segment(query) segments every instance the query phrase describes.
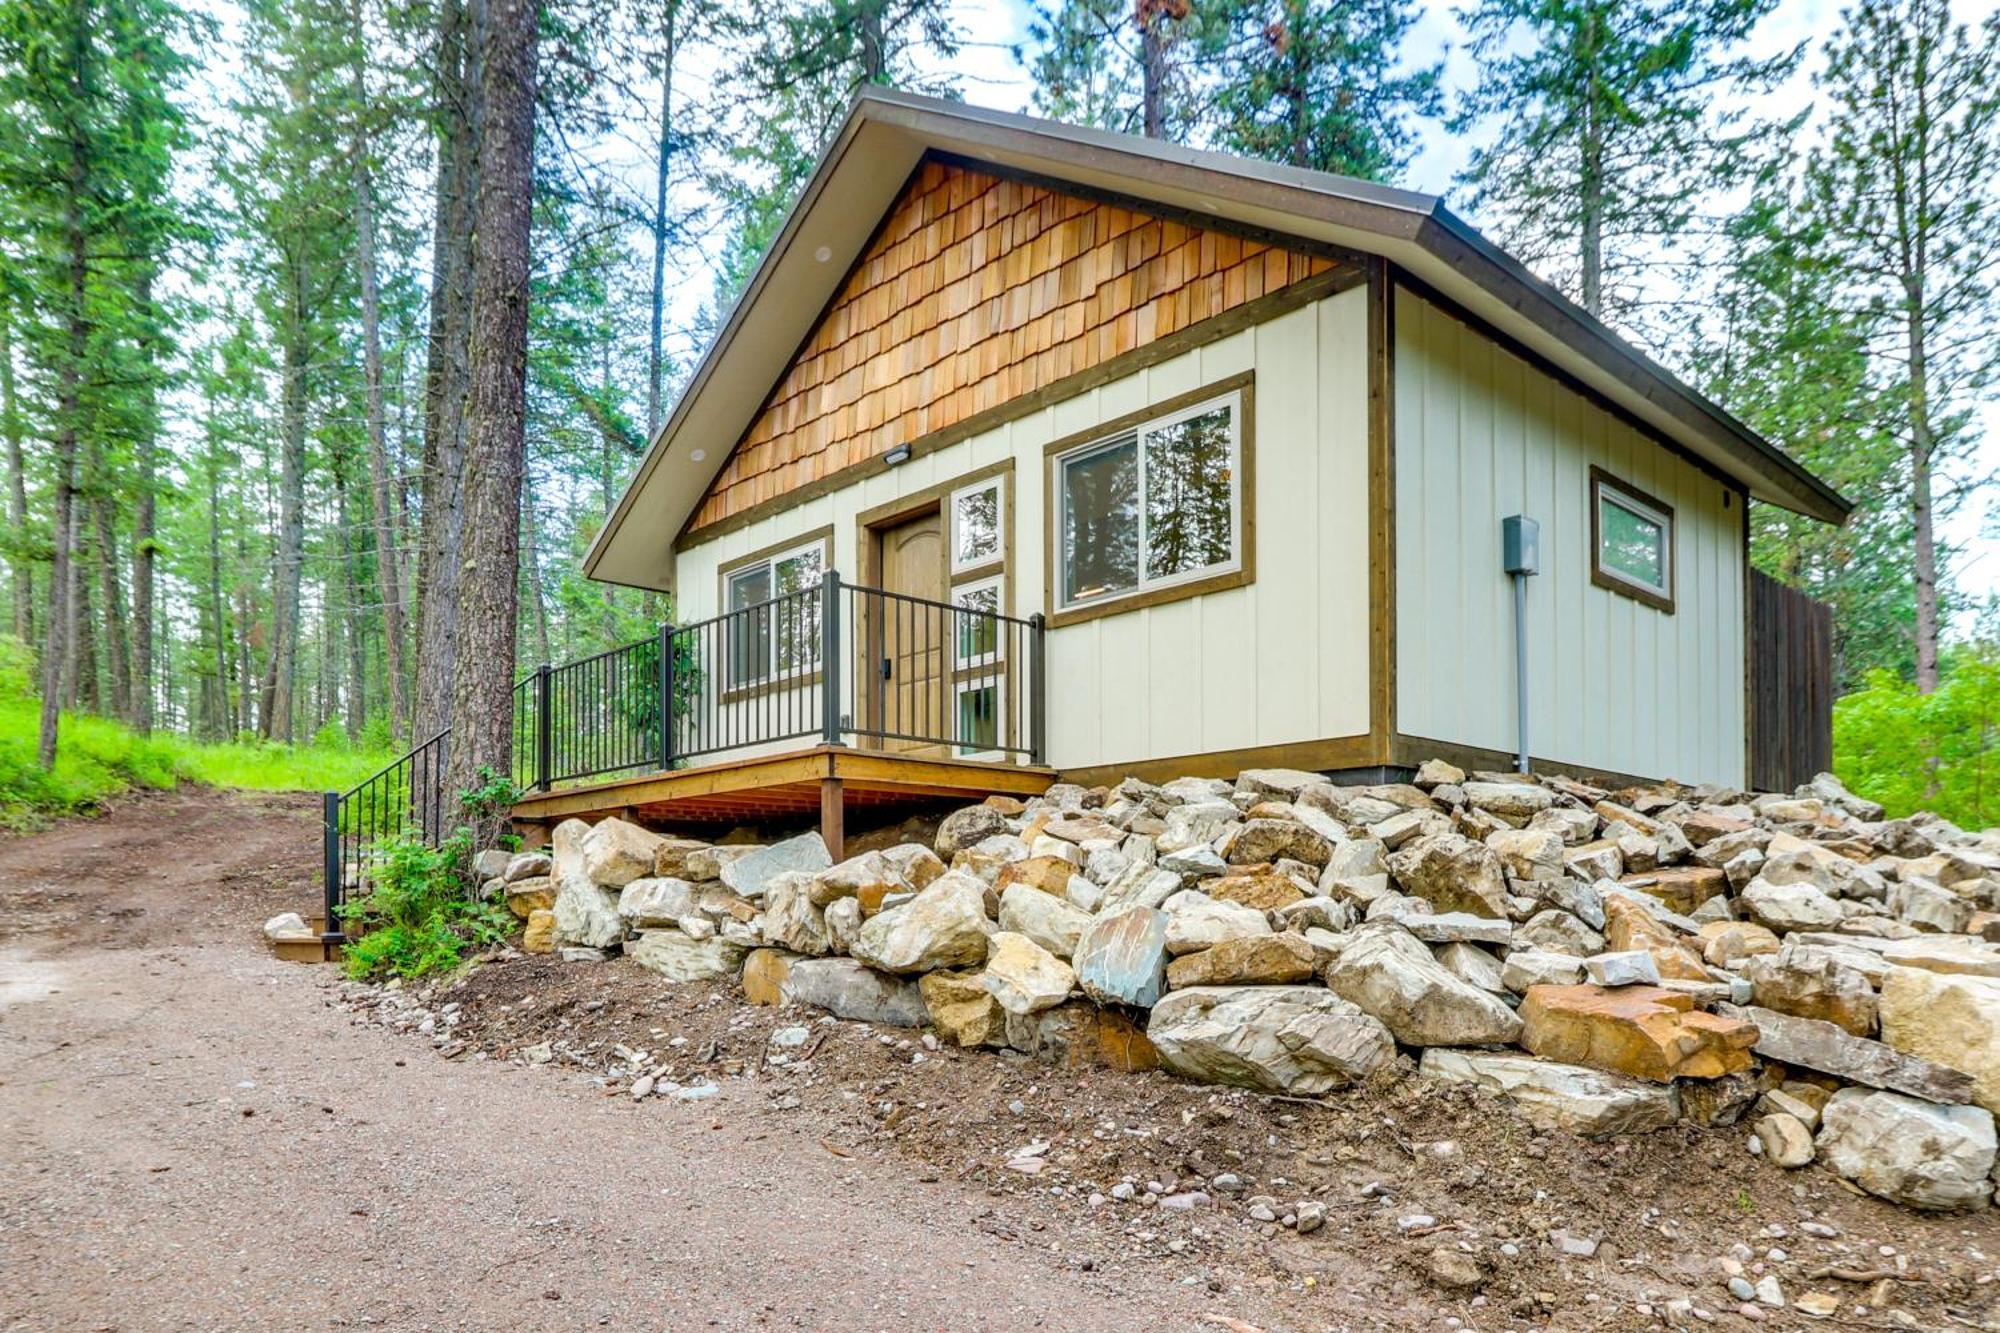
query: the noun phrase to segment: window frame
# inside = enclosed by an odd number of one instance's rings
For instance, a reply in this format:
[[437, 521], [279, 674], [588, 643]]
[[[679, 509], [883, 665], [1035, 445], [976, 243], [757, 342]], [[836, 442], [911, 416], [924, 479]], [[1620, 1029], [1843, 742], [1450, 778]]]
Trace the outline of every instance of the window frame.
[[[996, 670], [1004, 669], [1006, 633], [1001, 630], [991, 651], [967, 656], [961, 650], [965, 621], [958, 618], [951, 651], [953, 672]], [[960, 597], [990, 588], [994, 591], [996, 604], [992, 614], [1003, 618], [1007, 617], [1005, 574], [997, 570], [992, 574], [952, 585], [946, 592], [954, 609], [966, 609]]]
[[[994, 473], [954, 487], [944, 498], [944, 521], [946, 548], [947, 579], [952, 582], [984, 576], [989, 569], [1004, 566], [1007, 552], [1007, 490], [1004, 473]], [[963, 563], [960, 559], [958, 538], [959, 526], [958, 504], [962, 497], [986, 491], [993, 492], [995, 517], [994, 550], [988, 554]]]
[[[1678, 533], [1673, 507], [1601, 468], [1593, 465], [1589, 471], [1590, 557], [1591, 583], [1596, 586], [1670, 615], [1675, 611], [1678, 568]], [[1660, 526], [1664, 579], [1657, 585], [1646, 583], [1607, 565], [1603, 558], [1602, 509], [1607, 500], [1636, 517]]]
[[[1054, 627], [1245, 585], [1254, 581], [1254, 373], [1246, 372], [1149, 406], [1053, 443], [1046, 448], [1047, 523], [1046, 592], [1049, 622]], [[1231, 408], [1230, 471], [1231, 554], [1229, 560], [1161, 578], [1146, 579], [1146, 514], [1143, 500], [1146, 481], [1146, 435], [1226, 405]], [[1134, 447], [1141, 500], [1137, 582], [1129, 588], [1081, 601], [1067, 601], [1064, 538], [1069, 513], [1065, 471], [1071, 463], [1129, 443]]]
[[738, 580], [760, 569], [767, 571], [772, 591], [751, 606], [769, 604], [782, 594], [775, 592], [776, 565], [807, 552], [818, 553], [822, 575], [831, 565], [831, 526], [760, 549], [718, 567], [718, 616], [724, 617], [723, 652], [725, 678], [720, 699], [726, 703], [774, 691], [809, 687], [819, 681], [823, 665], [818, 659], [818, 627], [814, 628], [815, 658], [809, 670], [794, 671], [781, 670], [778, 663], [779, 637], [774, 623], [764, 652], [763, 671], [754, 677], [735, 678], [733, 634], [741, 632], [734, 617], [739, 608], [732, 605], [732, 588]]
[[993, 691], [993, 720], [995, 747], [981, 749], [956, 739], [948, 746], [954, 758], [989, 758], [1005, 756], [1007, 691], [1004, 665], [996, 659], [988, 669], [969, 668], [963, 678], [955, 678], [952, 685], [953, 715], [951, 722], [952, 732], [956, 735], [962, 716], [961, 708], [964, 696], [978, 690], [989, 689]]

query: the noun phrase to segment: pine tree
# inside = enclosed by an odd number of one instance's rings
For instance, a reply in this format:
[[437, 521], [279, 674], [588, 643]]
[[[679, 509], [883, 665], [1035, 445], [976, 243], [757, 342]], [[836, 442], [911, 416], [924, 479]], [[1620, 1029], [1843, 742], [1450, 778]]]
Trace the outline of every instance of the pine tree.
[[1674, 245], [1697, 222], [1697, 206], [1710, 192], [1746, 178], [1755, 147], [1772, 129], [1736, 111], [1748, 96], [1776, 85], [1793, 67], [1797, 52], [1761, 60], [1734, 53], [1776, 0], [1480, 0], [1465, 16], [1481, 78], [1454, 117], [1453, 128], [1463, 132], [1484, 121], [1498, 122], [1494, 141], [1474, 152], [1464, 178], [1474, 188], [1473, 205], [1496, 223], [1501, 241], [1512, 253], [1554, 280], [1594, 315], [1617, 322], [1631, 320], [1650, 296], [1649, 283], [1675, 263]]
[[1019, 47], [1014, 54], [1034, 78], [1033, 104], [1040, 113], [1058, 120], [1173, 141], [1185, 141], [1202, 112], [1189, 67], [1194, 53], [1195, 8], [1190, 0], [1060, 0], [1052, 7], [1038, 7], [1028, 29], [1032, 51]]
[[1406, 163], [1414, 147], [1413, 116], [1435, 116], [1442, 112], [1441, 64], [1405, 70], [1399, 48], [1417, 16], [1412, 0], [1211, 0], [1203, 12], [1198, 46], [1202, 62], [1219, 84], [1208, 105], [1216, 145], [1229, 151], [1302, 167], [1379, 180], [1391, 179]]
[[2000, 343], [1992, 336], [2000, 239], [2000, 15], [1990, 15], [1977, 32], [1952, 22], [1948, 0], [1865, 0], [1846, 11], [1819, 85], [1829, 104], [1829, 141], [1810, 161], [1810, 208], [1826, 235], [1823, 261], [1841, 276], [1840, 306], [1866, 329], [1887, 409], [1884, 420], [1902, 448], [1914, 591], [1914, 676], [1919, 693], [1931, 693], [1939, 684], [1941, 558], [1936, 519], [1951, 497], [1940, 494], [1955, 463], [1967, 456], [1976, 439], [1972, 403], [2000, 366]]

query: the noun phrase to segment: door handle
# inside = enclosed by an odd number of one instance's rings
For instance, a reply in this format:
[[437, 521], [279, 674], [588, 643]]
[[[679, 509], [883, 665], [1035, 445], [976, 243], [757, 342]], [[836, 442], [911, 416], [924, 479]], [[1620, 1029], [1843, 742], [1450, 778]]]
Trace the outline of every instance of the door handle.
[[880, 659], [880, 675], [882, 680], [887, 681], [893, 677], [892, 659], [886, 656]]

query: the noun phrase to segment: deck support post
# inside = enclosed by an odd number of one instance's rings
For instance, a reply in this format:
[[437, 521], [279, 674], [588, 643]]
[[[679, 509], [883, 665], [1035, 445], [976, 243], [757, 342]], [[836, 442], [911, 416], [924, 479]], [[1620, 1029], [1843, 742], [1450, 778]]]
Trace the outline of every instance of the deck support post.
[[841, 744], [842, 726], [839, 708], [841, 693], [840, 595], [841, 579], [837, 570], [829, 569], [824, 573], [821, 592], [821, 700], [822, 744], [833, 747]]
[[820, 827], [822, 837], [832, 858], [836, 863], [844, 860], [844, 784], [841, 778], [829, 776], [820, 780]]

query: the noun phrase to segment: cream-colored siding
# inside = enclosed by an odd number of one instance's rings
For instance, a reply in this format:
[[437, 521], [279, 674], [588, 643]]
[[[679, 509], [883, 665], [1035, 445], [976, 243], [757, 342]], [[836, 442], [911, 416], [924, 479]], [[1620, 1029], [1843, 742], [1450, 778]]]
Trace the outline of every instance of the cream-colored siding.
[[857, 517], [872, 508], [1009, 459], [1013, 464], [1012, 560], [1006, 574], [1006, 611], [1021, 617], [1044, 609], [1046, 446], [1095, 426], [1250, 370], [1254, 372], [1255, 580], [1248, 584], [1048, 631], [1048, 762], [1074, 768], [1364, 734], [1368, 729], [1366, 293], [1358, 288], [1300, 308], [764, 519], [680, 553], [676, 567], [682, 620], [716, 614], [719, 567], [736, 557], [832, 524], [834, 567], [851, 579], [859, 573]]
[[[1528, 582], [1530, 745], [1546, 760], [1634, 775], [1736, 783], [1745, 779], [1743, 502], [1740, 494], [1424, 299], [1400, 289], [1395, 302], [1395, 492], [1397, 730], [1408, 735], [1511, 753], [1516, 743], [1512, 591], [1501, 566], [1500, 525], [1504, 516], [1522, 512], [1541, 524], [1541, 574]], [[1671, 615], [1591, 584], [1589, 470], [1593, 464], [1673, 507], [1676, 532], [1676, 606]]]

